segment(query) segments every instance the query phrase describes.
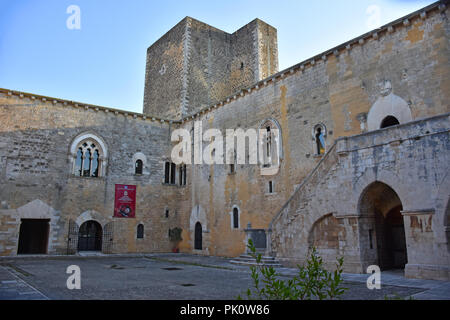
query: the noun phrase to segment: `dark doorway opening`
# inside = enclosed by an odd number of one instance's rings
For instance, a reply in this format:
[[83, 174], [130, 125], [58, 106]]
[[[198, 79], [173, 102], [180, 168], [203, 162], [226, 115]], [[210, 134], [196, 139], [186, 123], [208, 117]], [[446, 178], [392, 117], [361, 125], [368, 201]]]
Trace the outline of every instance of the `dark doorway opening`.
[[364, 250], [362, 255], [366, 257], [368, 265], [375, 264], [382, 270], [399, 269], [403, 269], [407, 262], [407, 249], [403, 217], [401, 213], [402, 207], [402, 203], [396, 192], [389, 186], [381, 182], [375, 182], [368, 187], [364, 192], [360, 201], [360, 213], [367, 217], [368, 224], [362, 227], [362, 239], [368, 236], [368, 241], [364, 241]]
[[197, 222], [195, 226], [195, 239], [194, 248], [197, 250], [202, 250], [202, 225], [199, 223], [201, 222]]
[[384, 229], [386, 258], [387, 258], [383, 267], [386, 269], [391, 268], [399, 268], [403, 269], [407, 263], [406, 246], [405, 232], [404, 227], [403, 218], [401, 214], [402, 206], [397, 206], [389, 211], [386, 216], [384, 220]]
[[398, 119], [393, 116], [386, 116], [382, 121], [380, 128], [386, 128], [392, 126], [398, 125], [400, 124], [398, 120]]
[[21, 219], [21, 224], [19, 233], [19, 237], [18, 254], [47, 254], [47, 250], [49, 233], [49, 219]]
[[87, 221], [80, 226], [78, 244], [78, 251], [101, 251], [102, 247], [102, 230], [101, 226], [98, 222], [94, 221]]

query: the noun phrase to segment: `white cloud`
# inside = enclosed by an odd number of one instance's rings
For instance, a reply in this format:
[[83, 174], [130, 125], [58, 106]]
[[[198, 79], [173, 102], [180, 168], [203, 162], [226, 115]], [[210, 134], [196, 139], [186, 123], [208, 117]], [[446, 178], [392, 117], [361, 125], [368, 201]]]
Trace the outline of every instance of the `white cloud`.
[[371, 5], [367, 7], [366, 11], [366, 15], [368, 16], [366, 20], [366, 25], [369, 30], [375, 29], [381, 26], [381, 9], [379, 6], [375, 5]]

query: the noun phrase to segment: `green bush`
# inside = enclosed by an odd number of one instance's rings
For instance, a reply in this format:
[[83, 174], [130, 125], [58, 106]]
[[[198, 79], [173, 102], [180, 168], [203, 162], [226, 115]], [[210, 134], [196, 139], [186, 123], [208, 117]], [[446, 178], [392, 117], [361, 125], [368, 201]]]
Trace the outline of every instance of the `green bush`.
[[[324, 269], [322, 259], [317, 253], [316, 249], [313, 247], [307, 261], [304, 266], [297, 265], [298, 269], [298, 274], [291, 279], [287, 280], [283, 280], [279, 279], [280, 276], [273, 267], [262, 265], [261, 263], [262, 255], [256, 253], [256, 250], [251, 239], [250, 239], [247, 246], [251, 251], [250, 255], [256, 259], [257, 266], [250, 266], [253, 283], [253, 289], [248, 289], [246, 293], [248, 299], [269, 300], [287, 300], [336, 299], [348, 289], [342, 287], [343, 257], [337, 259], [336, 268], [335, 272], [330, 272]], [[237, 299], [242, 299], [240, 295]]]

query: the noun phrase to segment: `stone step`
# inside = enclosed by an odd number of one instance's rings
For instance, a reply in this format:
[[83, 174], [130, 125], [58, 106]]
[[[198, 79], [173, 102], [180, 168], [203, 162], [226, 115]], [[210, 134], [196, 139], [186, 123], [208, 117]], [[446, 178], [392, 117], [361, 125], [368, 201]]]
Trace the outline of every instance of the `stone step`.
[[261, 263], [259, 264], [255, 262], [257, 261], [252, 262], [236, 260], [231, 260], [230, 263], [238, 265], [252, 266], [265, 265], [263, 266], [274, 267], [284, 267], [280, 264], [275, 262], [271, 263]]
[[[241, 261], [254, 262], [256, 261], [256, 259], [252, 257], [239, 257], [234, 259], [235, 260]], [[272, 258], [263, 258], [262, 257], [261, 262], [265, 263], [269, 263], [278, 262], [274, 259]]]
[[[239, 265], [256, 266], [258, 265], [255, 258], [250, 255], [246, 254], [244, 254], [230, 261], [230, 263]], [[278, 260], [277, 261], [274, 257], [266, 256], [262, 256], [259, 265], [262, 265], [276, 267], [282, 267]]]

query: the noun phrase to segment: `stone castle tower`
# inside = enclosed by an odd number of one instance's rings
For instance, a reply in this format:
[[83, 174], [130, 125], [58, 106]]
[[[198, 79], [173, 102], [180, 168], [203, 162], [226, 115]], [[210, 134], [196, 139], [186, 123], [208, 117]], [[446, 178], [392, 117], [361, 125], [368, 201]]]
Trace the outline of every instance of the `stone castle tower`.
[[144, 114], [176, 120], [189, 116], [224, 99], [240, 89], [248, 87], [257, 82], [278, 72], [277, 30], [259, 19], [254, 20], [232, 34], [227, 33], [190, 17], [186, 17], [157, 41], [147, 49], [147, 55], [144, 97]]

